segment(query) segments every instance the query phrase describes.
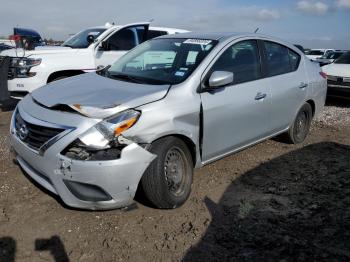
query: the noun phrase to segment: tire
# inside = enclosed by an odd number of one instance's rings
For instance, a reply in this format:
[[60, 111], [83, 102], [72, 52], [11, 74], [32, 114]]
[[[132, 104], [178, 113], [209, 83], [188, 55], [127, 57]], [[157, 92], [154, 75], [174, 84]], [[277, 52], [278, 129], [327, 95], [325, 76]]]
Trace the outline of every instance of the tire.
[[167, 209], [172, 209], [181, 206], [189, 197], [191, 190], [193, 175], [193, 163], [190, 151], [183, 141], [175, 137], [168, 137], [166, 138], [160, 139], [151, 144], [149, 151], [152, 153], [157, 155], [157, 157], [150, 165], [145, 172], [141, 180], [141, 184], [144, 194], [151, 203], [153, 205], [158, 208]]
[[297, 115], [292, 125], [286, 134], [288, 142], [295, 144], [302, 143], [308, 135], [312, 119], [312, 109], [311, 104], [307, 103], [302, 106]]

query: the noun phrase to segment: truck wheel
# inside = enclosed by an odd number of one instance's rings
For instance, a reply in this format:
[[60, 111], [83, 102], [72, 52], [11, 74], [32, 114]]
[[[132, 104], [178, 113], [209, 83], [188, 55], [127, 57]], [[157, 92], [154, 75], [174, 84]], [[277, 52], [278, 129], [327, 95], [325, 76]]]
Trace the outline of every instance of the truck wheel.
[[309, 103], [305, 103], [301, 108], [298, 113], [292, 125], [286, 135], [287, 135], [288, 142], [295, 144], [302, 143], [308, 135], [312, 119], [312, 109]]
[[152, 153], [157, 155], [157, 157], [150, 165], [145, 172], [141, 180], [141, 184], [145, 195], [148, 199], [155, 207], [167, 209], [175, 208], [181, 206], [189, 197], [191, 190], [193, 174], [193, 161], [189, 149], [183, 141], [174, 137], [168, 137], [156, 141], [151, 144], [149, 151]]

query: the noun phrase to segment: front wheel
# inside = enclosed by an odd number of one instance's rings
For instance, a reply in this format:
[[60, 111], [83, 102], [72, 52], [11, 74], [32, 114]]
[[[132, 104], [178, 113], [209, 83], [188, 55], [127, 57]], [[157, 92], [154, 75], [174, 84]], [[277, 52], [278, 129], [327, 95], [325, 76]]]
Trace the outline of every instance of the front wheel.
[[297, 115], [292, 125], [287, 133], [287, 137], [289, 141], [290, 142], [294, 144], [302, 143], [308, 135], [312, 119], [312, 109], [309, 103], [307, 103], [302, 106]]
[[157, 155], [157, 158], [148, 167], [141, 180], [141, 184], [146, 197], [155, 207], [168, 209], [179, 207], [188, 199], [191, 191], [193, 172], [193, 161], [189, 149], [183, 141], [175, 137], [168, 137], [156, 141], [150, 146], [150, 152]]

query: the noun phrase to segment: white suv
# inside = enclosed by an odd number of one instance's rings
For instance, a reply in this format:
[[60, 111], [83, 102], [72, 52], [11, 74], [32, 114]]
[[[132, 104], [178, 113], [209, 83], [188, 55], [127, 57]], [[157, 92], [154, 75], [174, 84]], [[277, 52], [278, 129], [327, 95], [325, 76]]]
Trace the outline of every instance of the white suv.
[[71, 37], [60, 46], [56, 47], [39, 47], [32, 51], [25, 51], [21, 49], [4, 51], [0, 56], [11, 56], [11, 61], [8, 76], [8, 90], [13, 98], [22, 98], [28, 93], [50, 82], [60, 79], [93, 71], [111, 64], [122, 56], [129, 50], [141, 43], [147, 40], [158, 36], [170, 34], [183, 33], [188, 31], [179, 29], [158, 27], [149, 27], [149, 22], [144, 23], [135, 23], [122, 26], [107, 24], [104, 26], [89, 28], [82, 31]]

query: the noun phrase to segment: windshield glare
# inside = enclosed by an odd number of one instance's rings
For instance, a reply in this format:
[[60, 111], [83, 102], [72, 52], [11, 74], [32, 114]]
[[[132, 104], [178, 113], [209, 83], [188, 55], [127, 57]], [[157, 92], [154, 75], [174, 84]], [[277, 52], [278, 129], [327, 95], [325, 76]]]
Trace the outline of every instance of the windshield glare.
[[350, 52], [348, 52], [344, 54], [338, 58], [335, 62], [337, 64], [350, 64]]
[[88, 29], [80, 32], [65, 41], [62, 45], [63, 46], [74, 48], [86, 48], [90, 45], [88, 41], [87, 42], [87, 38], [89, 35], [93, 35], [95, 39], [105, 31], [107, 29], [100, 28], [97, 28], [93, 29]]
[[153, 39], [140, 45], [125, 55], [111, 66], [108, 71], [110, 76], [124, 75], [141, 80], [145, 83], [154, 84], [177, 84], [182, 82], [189, 77], [192, 73], [213, 48], [216, 45], [217, 41], [198, 39]]

